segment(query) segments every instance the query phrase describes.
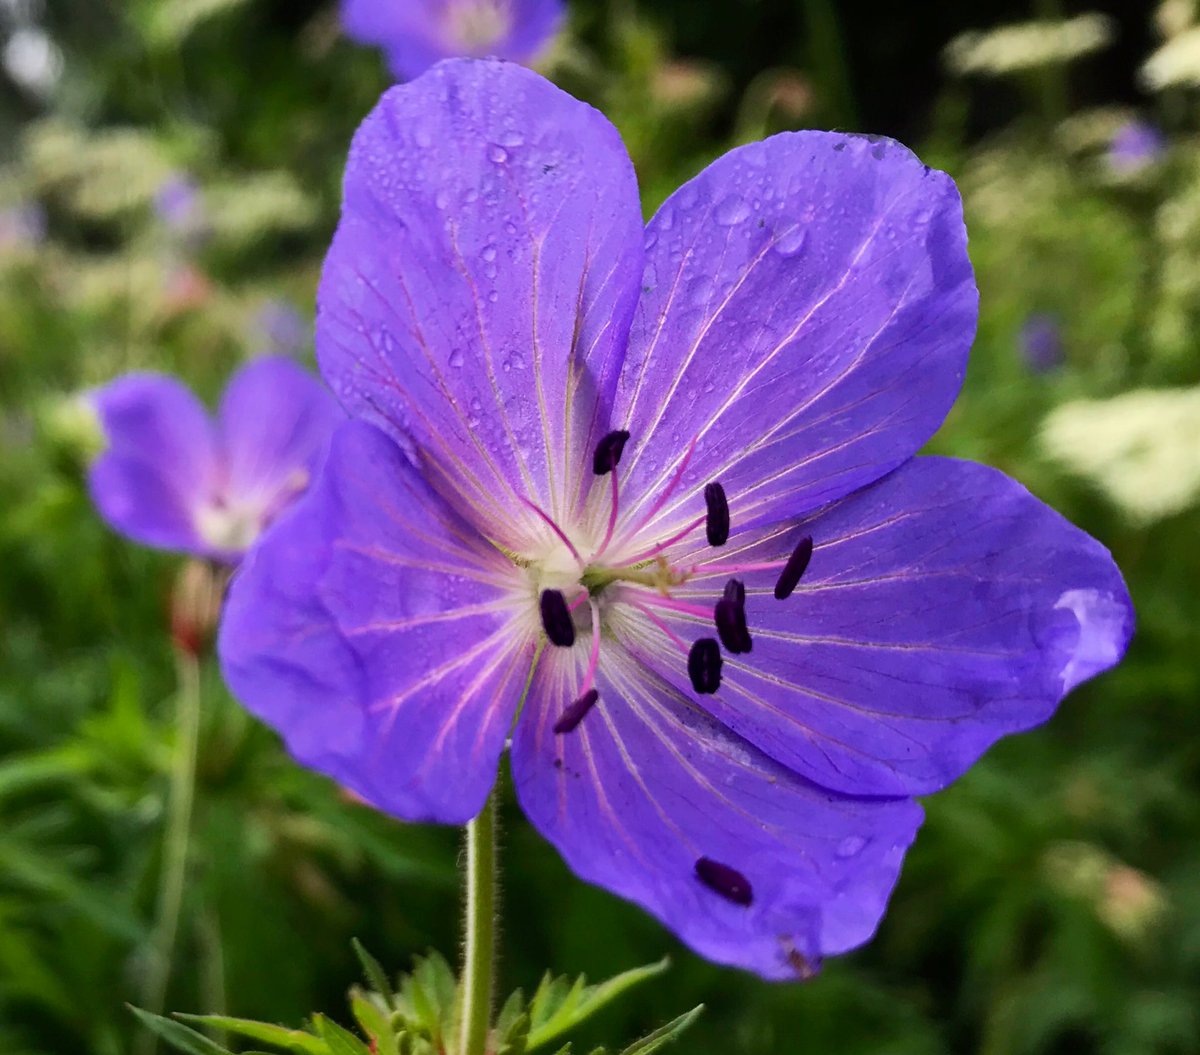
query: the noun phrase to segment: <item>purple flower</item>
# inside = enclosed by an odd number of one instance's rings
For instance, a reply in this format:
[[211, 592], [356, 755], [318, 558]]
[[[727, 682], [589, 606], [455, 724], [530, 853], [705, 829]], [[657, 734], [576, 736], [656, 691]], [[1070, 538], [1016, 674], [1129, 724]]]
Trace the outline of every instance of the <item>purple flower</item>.
[[1041, 374], [1051, 372], [1063, 364], [1063, 346], [1059, 319], [1056, 315], [1046, 312], [1035, 312], [1028, 316], [1020, 330], [1018, 341], [1022, 356], [1029, 369], [1034, 373]]
[[233, 583], [219, 645], [228, 682], [248, 707], [278, 729], [295, 756], [403, 819], [463, 822], [481, 808], [510, 735], [514, 786], [527, 815], [579, 875], [645, 907], [702, 955], [774, 978], [807, 976], [823, 956], [852, 949], [872, 936], [922, 815], [913, 797], [947, 786], [1001, 736], [1044, 722], [1070, 688], [1120, 660], [1132, 627], [1127, 591], [1106, 550], [996, 470], [947, 458], [913, 457], [952, 406], [963, 376], [978, 305], [956, 187], [891, 140], [818, 132], [788, 133], [732, 151], [675, 193], [643, 229], [634, 172], [616, 131], [599, 113], [517, 66], [462, 60], [388, 93], [356, 135], [346, 173], [344, 208], [319, 288], [317, 352], [324, 376], [355, 419], [338, 428], [322, 479], [252, 553]]
[[317, 380], [293, 362], [278, 357], [252, 360], [231, 379], [214, 422], [191, 392], [175, 378], [153, 373], [136, 373], [114, 380], [91, 395], [108, 445], [89, 471], [89, 487], [99, 512], [118, 532], [146, 545], [189, 553], [235, 563], [268, 523], [303, 492], [323, 461], [333, 429], [345, 416]]
[[532, 61], [559, 29], [565, 13], [561, 0], [358, 0], [341, 0], [341, 17], [346, 34], [360, 43], [382, 46], [393, 74], [401, 79], [415, 78], [442, 59], [458, 56], [492, 56], [518, 62]]
[[174, 233], [197, 238], [206, 224], [204, 204], [199, 190], [193, 181], [182, 175], [168, 177], [161, 185], [153, 198], [154, 210], [159, 219]]
[[311, 345], [312, 336], [310, 322], [291, 302], [281, 299], [273, 299], [263, 304], [256, 314], [253, 324], [256, 339], [269, 353], [293, 356], [300, 354], [306, 347]]
[[1111, 169], [1118, 175], [1129, 176], [1142, 172], [1161, 158], [1166, 148], [1166, 141], [1160, 130], [1150, 123], [1140, 120], [1130, 120], [1121, 126], [1114, 135], [1109, 145], [1108, 162]]
[[25, 202], [0, 209], [0, 250], [15, 248], [25, 248], [38, 246], [45, 241], [47, 230], [47, 221], [44, 208], [36, 202]]

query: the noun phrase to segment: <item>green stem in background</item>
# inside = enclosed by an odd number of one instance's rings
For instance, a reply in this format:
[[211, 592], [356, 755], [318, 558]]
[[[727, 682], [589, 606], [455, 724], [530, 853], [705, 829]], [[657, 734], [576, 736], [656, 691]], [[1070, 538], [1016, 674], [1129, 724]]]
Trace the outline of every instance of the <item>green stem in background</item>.
[[497, 882], [497, 821], [496, 794], [493, 790], [479, 815], [466, 826], [466, 932], [461, 987], [462, 994], [460, 1036], [457, 1055], [486, 1055], [492, 1008], [496, 950]]
[[[186, 649], [176, 649], [176, 666], [178, 679], [175, 752], [170, 775], [169, 799], [157, 904], [155, 932], [150, 960], [140, 995], [140, 1007], [159, 1016], [164, 1009], [178, 929], [188, 862], [201, 708], [201, 680], [199, 659]], [[142, 1030], [138, 1042], [138, 1055], [152, 1055], [157, 1045], [155, 1034]]]
[[804, 15], [807, 40], [807, 62], [820, 94], [819, 103], [829, 126], [854, 129], [860, 126], [849, 70], [849, 63], [835, 3], [830, 0], [804, 0]]

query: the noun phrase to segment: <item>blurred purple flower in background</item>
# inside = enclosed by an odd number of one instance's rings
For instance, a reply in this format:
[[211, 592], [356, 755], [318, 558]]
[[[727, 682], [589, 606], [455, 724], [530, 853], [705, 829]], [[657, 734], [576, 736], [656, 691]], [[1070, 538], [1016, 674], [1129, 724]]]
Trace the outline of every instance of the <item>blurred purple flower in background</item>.
[[261, 349], [270, 354], [296, 356], [301, 355], [312, 342], [312, 327], [308, 318], [287, 300], [276, 298], [265, 302], [256, 313], [252, 325], [254, 340]]
[[644, 228], [634, 172], [617, 132], [598, 112], [512, 64], [462, 61], [388, 93], [357, 133], [348, 163], [343, 213], [320, 283], [317, 342], [321, 372], [355, 419], [338, 428], [320, 481], [252, 552], [232, 585], [219, 645], [226, 678], [242, 702], [281, 732], [295, 757], [407, 820], [465, 822], [483, 805], [510, 735], [513, 779], [522, 808], [577, 874], [645, 907], [702, 955], [774, 978], [798, 978], [872, 936], [923, 814], [913, 798], [946, 787], [1000, 737], [1046, 721], [1067, 691], [1121, 659], [1133, 625], [1129, 596], [1106, 550], [997, 470], [916, 454], [956, 400], [975, 328], [977, 299], [958, 194], [951, 180], [891, 140], [820, 132], [788, 133], [732, 151], [677, 191]]
[[34, 247], [43, 243], [47, 233], [47, 220], [44, 208], [36, 202], [24, 202], [0, 209], [0, 250]]
[[1166, 141], [1161, 131], [1153, 125], [1143, 120], [1131, 120], [1118, 129], [1110, 142], [1107, 158], [1110, 167], [1116, 174], [1124, 176], [1135, 175], [1147, 169], [1162, 157], [1166, 148]]
[[383, 47], [391, 72], [401, 80], [413, 79], [440, 60], [458, 56], [499, 58], [519, 62], [530, 62], [546, 46], [562, 24], [565, 12], [562, 0], [374, 0], [341, 0], [341, 17], [346, 34], [360, 43]]
[[160, 186], [153, 199], [154, 211], [161, 222], [173, 233], [190, 241], [200, 240], [206, 233], [207, 217], [201, 193], [196, 184], [188, 177], [177, 174], [166, 179]]
[[178, 379], [154, 373], [134, 373], [113, 381], [90, 394], [108, 446], [90, 469], [89, 488], [100, 514], [119, 532], [142, 544], [235, 563], [265, 527], [306, 488], [324, 458], [331, 433], [344, 416], [321, 383], [289, 359], [259, 357], [233, 375], [214, 421], [193, 394]]
[[1041, 374], [1050, 372], [1060, 367], [1064, 360], [1060, 321], [1057, 315], [1047, 312], [1034, 312], [1027, 317], [1018, 334], [1018, 345], [1025, 364], [1034, 373]]

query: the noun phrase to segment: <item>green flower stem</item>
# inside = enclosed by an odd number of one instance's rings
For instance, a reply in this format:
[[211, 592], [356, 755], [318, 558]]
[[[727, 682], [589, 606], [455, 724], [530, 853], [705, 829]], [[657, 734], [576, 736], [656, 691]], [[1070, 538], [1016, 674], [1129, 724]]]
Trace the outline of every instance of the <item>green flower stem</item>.
[[462, 994], [460, 1033], [458, 1055], [487, 1055], [487, 1043], [491, 1020], [496, 950], [497, 876], [497, 835], [496, 796], [493, 790], [479, 815], [467, 825], [466, 884], [466, 926], [464, 959], [461, 982]]
[[[201, 708], [201, 673], [198, 657], [185, 649], [176, 649], [176, 666], [178, 679], [175, 752], [171, 770], [168, 806], [152, 954], [140, 995], [140, 1007], [156, 1015], [163, 1014], [179, 924], [188, 860]], [[140, 1031], [138, 1053], [149, 1055], [157, 1048], [156, 1036], [148, 1031]]]

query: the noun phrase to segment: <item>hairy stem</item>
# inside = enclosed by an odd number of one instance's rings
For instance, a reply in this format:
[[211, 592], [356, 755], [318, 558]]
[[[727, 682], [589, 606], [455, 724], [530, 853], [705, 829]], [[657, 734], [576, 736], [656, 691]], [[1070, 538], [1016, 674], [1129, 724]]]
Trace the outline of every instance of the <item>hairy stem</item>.
[[[175, 752], [171, 770], [168, 807], [152, 952], [140, 996], [140, 1006], [154, 1014], [163, 1013], [177, 935], [186, 876], [195, 785], [196, 761], [201, 709], [201, 678], [198, 658], [189, 650], [176, 649], [176, 663], [178, 679]], [[138, 1050], [141, 1055], [149, 1055], [158, 1047], [154, 1035], [145, 1030], [139, 1035]]]
[[497, 836], [496, 795], [493, 790], [479, 815], [467, 825], [466, 882], [466, 930], [462, 980], [462, 1010], [458, 1055], [486, 1055], [492, 1008], [497, 926]]

